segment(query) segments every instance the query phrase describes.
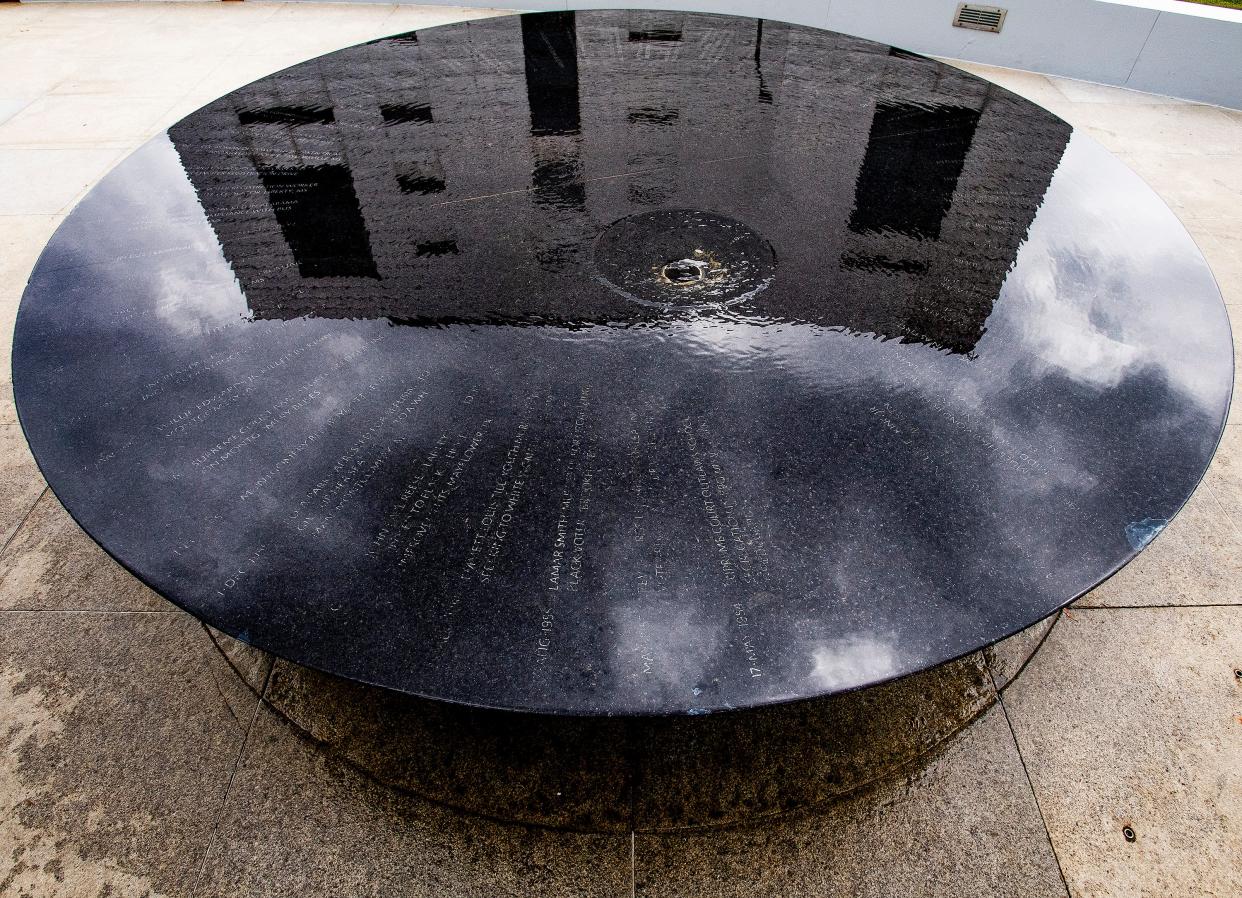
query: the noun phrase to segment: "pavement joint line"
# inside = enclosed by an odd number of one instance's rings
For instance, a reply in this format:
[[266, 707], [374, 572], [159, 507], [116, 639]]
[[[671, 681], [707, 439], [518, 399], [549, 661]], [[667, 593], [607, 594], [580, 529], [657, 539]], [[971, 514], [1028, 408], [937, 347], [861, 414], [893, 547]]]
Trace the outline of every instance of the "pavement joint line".
[[630, 834], [631, 838], [630, 851], [630, 870], [631, 874], [630, 891], [630, 898], [636, 898], [636, 832], [632, 829]]
[[995, 675], [990, 660], [987, 664], [990, 677], [999, 702], [1000, 698], [1004, 691], [1014, 684], [1041, 650], [1053, 631], [1064, 616], [1059, 610], [1052, 623], [1040, 639], [1035, 647], [1020, 666], [1008, 680], [1003, 687], [998, 687], [995, 680]]
[[231, 794], [234, 781], [243, 760], [254, 726], [265, 703], [262, 696], [266, 694], [272, 675], [274, 665], [268, 668], [260, 696], [257, 700], [244, 736], [241, 742], [218, 809], [215, 818], [211, 832], [207, 840], [202, 861], [193, 886], [190, 892], [191, 896], [198, 896], [205, 877], [213, 846], [217, 838], [221, 822]]
[[2, 546], [0, 546], [0, 559], [4, 556], [13, 540], [23, 527], [32, 513], [34, 509], [46, 494], [50, 491], [50, 487], [45, 484], [43, 488], [22, 517], [13, 531], [5, 540]]
[[1195, 603], [1142, 604], [1136, 605], [1077, 605], [1072, 608], [1074, 613], [1093, 611], [1144, 610], [1192, 609], [1199, 608], [1235, 608], [1242, 607], [1242, 601], [1237, 602]]
[[[1220, 517], [1228, 524], [1230, 529], [1237, 533], [1242, 534], [1242, 525], [1235, 521], [1234, 513], [1221, 500], [1213, 484], [1208, 482], [1205, 474], [1202, 486], [1215, 506]], [[1238, 422], [1231, 424], [1227, 422], [1225, 427], [1237, 426]], [[1242, 396], [1237, 400], [1242, 402]], [[1216, 451], [1219, 453], [1219, 444]]]
[[105, 609], [63, 609], [49, 608], [45, 609], [35, 608], [9, 608], [0, 610], [0, 614], [71, 614], [128, 615], [153, 614], [180, 614], [179, 609], [155, 610]]
[[[257, 699], [263, 701], [265, 694], [253, 686], [225, 650], [208, 625], [200, 620], [199, 624], [217, 652], [238, 678]], [[269, 652], [268, 663], [268, 669], [269, 675], [274, 668], [276, 660]], [[266, 687], [266, 680], [264, 686]]]
[[[1023, 754], [1020, 744], [1004, 701], [1003, 690], [997, 688], [994, 675], [989, 665], [989, 676], [992, 680], [994, 691], [997, 697], [997, 702], [1005, 719], [1008, 728], [1034, 803], [1041, 820], [1049, 848], [1053, 856], [1067, 898], [1072, 898], [1073, 894], [1070, 889], [1057, 851]], [[1049, 629], [1049, 635], [1055, 627], [1055, 621], [1053, 627]]]

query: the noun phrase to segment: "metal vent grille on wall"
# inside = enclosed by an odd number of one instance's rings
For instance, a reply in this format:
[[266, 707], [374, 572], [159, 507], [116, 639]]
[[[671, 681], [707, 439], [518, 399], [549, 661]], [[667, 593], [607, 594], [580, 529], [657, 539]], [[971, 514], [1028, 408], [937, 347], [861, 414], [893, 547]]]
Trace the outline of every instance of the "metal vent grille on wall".
[[992, 32], [1000, 32], [1008, 10], [998, 7], [961, 3], [957, 6], [952, 25], [956, 27]]

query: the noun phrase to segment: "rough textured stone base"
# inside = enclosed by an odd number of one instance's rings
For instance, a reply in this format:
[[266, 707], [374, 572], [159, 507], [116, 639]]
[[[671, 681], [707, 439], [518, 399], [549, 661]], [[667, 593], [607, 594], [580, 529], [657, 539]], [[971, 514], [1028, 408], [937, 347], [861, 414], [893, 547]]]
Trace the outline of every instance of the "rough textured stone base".
[[[588, 832], [664, 831], [724, 825], [821, 805], [897, 772], [913, 768], [994, 703], [996, 695], [982, 652], [960, 661], [879, 687], [826, 699], [728, 714], [678, 718], [592, 719], [511, 714], [424, 701], [341, 680], [278, 660], [264, 696], [268, 705], [322, 749], [385, 785], [485, 817]], [[1046, 621], [990, 650], [1008, 681], [1035, 649], [1051, 623]], [[224, 636], [214, 637], [223, 650], [238, 645]]]

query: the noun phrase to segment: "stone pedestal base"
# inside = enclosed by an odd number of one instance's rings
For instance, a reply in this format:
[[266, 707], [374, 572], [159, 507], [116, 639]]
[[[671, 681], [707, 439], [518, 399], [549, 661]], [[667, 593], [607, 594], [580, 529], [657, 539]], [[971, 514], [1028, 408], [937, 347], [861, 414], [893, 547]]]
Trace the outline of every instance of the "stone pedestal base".
[[997, 686], [1003, 687], [1037, 648], [1051, 618], [986, 651], [892, 683], [831, 698], [716, 715], [628, 719], [556, 717], [484, 710], [418, 699], [346, 681], [277, 660], [266, 683], [251, 683], [286, 721], [332, 756], [387, 786], [483, 817], [552, 828], [594, 832], [659, 831], [720, 826], [825, 803], [890, 775], [914, 775], [930, 755], [997, 701]]

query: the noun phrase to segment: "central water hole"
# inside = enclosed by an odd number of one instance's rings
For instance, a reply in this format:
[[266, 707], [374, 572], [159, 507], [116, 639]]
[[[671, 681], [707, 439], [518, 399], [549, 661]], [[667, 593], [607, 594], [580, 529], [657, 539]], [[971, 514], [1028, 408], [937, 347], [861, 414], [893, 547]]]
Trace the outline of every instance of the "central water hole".
[[663, 276], [672, 283], [682, 285], [695, 283], [703, 279], [706, 273], [707, 263], [692, 259], [682, 259], [666, 264], [662, 270]]

